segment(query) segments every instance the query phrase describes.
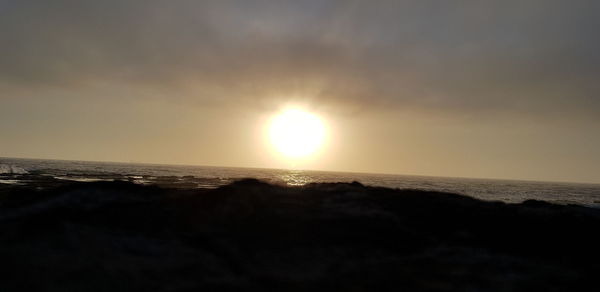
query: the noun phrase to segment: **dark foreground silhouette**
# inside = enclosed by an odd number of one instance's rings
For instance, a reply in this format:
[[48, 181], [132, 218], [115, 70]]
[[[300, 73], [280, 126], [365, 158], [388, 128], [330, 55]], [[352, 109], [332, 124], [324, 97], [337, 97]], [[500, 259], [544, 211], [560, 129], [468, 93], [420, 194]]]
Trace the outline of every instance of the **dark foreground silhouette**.
[[137, 185], [126, 182], [73, 183], [40, 191], [25, 188], [17, 188], [0, 193], [0, 291], [236, 291], [245, 290], [268, 291], [296, 291], [317, 290], [340, 291], [570, 291], [596, 288], [596, 278], [600, 269], [600, 241], [595, 235], [600, 229], [600, 210], [575, 206], [561, 206], [535, 201], [513, 204], [480, 201], [467, 197], [445, 193], [366, 187], [358, 183], [315, 184], [294, 188], [272, 185], [249, 179], [213, 190], [179, 190]]

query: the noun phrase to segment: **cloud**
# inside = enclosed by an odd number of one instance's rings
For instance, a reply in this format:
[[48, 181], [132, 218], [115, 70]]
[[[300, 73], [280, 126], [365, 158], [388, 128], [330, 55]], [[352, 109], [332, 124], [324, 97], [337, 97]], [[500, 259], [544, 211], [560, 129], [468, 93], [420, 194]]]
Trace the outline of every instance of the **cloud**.
[[303, 97], [314, 102], [354, 107], [407, 108], [457, 113], [525, 112], [537, 115], [555, 115], [566, 111], [571, 115], [598, 115], [600, 111], [600, 87], [596, 81], [600, 73], [600, 40], [594, 35], [600, 21], [596, 14], [600, 5], [593, 1], [449, 1], [379, 1], [375, 3], [356, 1], [64, 1], [0, 1], [0, 43], [4, 44], [0, 50], [0, 85], [8, 92], [25, 88], [42, 93], [49, 88], [87, 92], [98, 86], [119, 89], [128, 88], [127, 94], [143, 96], [139, 92], [153, 92], [181, 102], [259, 103], [287, 96]]

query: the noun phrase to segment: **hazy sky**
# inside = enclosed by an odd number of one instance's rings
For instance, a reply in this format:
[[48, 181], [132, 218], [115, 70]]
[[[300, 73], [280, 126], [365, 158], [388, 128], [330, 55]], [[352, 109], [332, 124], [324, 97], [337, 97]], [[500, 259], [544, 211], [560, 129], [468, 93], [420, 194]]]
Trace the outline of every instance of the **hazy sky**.
[[316, 155], [298, 163], [298, 167], [312, 169], [453, 176], [596, 182], [600, 180], [600, 1], [422, 1], [106, 1], [52, 1], [0, 0], [0, 157], [22, 157], [258, 167], [288, 167], [290, 163], [271, 150], [265, 131], [270, 116], [290, 104], [315, 112], [325, 120], [329, 131], [326, 147]]

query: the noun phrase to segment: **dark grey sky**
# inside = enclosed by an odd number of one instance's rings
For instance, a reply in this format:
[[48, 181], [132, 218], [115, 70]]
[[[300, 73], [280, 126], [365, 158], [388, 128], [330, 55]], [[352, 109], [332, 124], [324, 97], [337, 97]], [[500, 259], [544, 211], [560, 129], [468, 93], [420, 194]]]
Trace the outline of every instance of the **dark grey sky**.
[[[156, 102], [205, 110], [234, 110], [267, 111], [277, 107], [278, 103], [301, 102], [316, 110], [349, 116], [362, 111], [374, 128], [379, 114], [385, 116], [386, 127], [399, 122], [398, 117], [420, 116], [411, 120], [426, 128], [421, 120], [433, 115], [458, 123], [457, 128], [476, 128], [485, 120], [490, 126], [474, 132], [499, 131], [508, 127], [540, 127], [536, 131], [554, 131], [552, 141], [574, 131], [582, 134], [549, 156], [563, 156], [575, 145], [597, 145], [600, 115], [600, 41], [597, 30], [600, 26], [600, 1], [594, 1], [188, 1], [0, 1], [0, 100], [6, 111], [0, 122], [12, 124], [10, 131], [0, 129], [0, 136], [15, 138], [16, 129], [33, 130], [36, 123], [48, 123], [43, 118], [18, 125], [19, 117], [35, 115], [24, 102], [52, 102], [57, 105], [52, 122], [59, 124], [78, 119], [62, 112], [75, 104], [104, 103], [108, 109], [121, 106], [124, 98], [133, 103]], [[352, 170], [411, 172], [411, 168], [378, 167], [375, 161], [367, 167], [353, 166]], [[575, 161], [598, 160], [598, 151], [587, 150], [572, 157]], [[523, 177], [579, 179], [579, 175], [536, 175], [534, 169]], [[549, 141], [533, 140], [526, 148], [534, 152]], [[246, 165], [271, 165], [257, 158], [239, 163]], [[33, 155], [38, 152], [18, 152], [9, 147], [6, 155]], [[399, 140], [382, 134], [381, 143], [395, 144]], [[516, 157], [504, 170], [519, 166]], [[178, 158], [159, 160], [163, 162], [186, 162]], [[316, 165], [317, 168], [338, 169], [346, 167]], [[600, 180], [598, 176], [586, 176], [580, 180]], [[97, 157], [82, 151], [82, 159]], [[89, 128], [104, 126], [89, 121]], [[450, 170], [432, 174], [453, 175]], [[588, 172], [600, 170], [591, 166], [585, 167]], [[204, 163], [199, 157], [189, 162]], [[480, 135], [462, 137], [477, 140]], [[52, 156], [54, 152], [43, 152], [42, 156]], [[488, 175], [501, 176], [497, 170]], [[145, 155], [134, 159], [149, 160]], [[439, 129], [429, 133], [437, 136]], [[110, 160], [110, 154], [101, 157]]]

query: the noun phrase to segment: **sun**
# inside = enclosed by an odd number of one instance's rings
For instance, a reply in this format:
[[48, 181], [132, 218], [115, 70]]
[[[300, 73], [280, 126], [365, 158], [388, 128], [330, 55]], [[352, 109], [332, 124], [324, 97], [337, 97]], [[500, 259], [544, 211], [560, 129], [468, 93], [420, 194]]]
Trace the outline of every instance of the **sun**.
[[275, 116], [271, 121], [269, 133], [271, 143], [277, 151], [289, 158], [300, 158], [305, 157], [317, 151], [323, 144], [325, 136], [325, 127], [320, 118], [313, 114], [299, 109], [288, 109]]

